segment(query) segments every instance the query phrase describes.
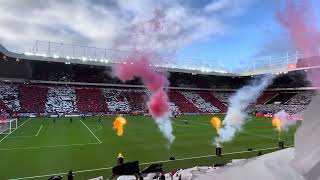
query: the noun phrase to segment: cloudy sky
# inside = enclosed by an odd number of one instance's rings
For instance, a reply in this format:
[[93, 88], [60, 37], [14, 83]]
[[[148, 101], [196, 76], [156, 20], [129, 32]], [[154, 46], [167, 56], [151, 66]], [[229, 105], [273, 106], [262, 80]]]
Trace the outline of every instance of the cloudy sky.
[[[136, 49], [154, 49], [160, 52], [169, 54], [182, 61], [188, 59], [195, 61], [202, 59], [208, 61], [221, 60], [224, 65], [233, 68], [248, 61], [252, 56], [259, 56], [277, 53], [292, 49], [290, 41], [285, 30], [281, 28], [275, 19], [275, 10], [279, 8], [275, 1], [269, 0], [0, 0], [0, 42], [10, 50], [18, 52], [25, 52], [30, 50], [37, 40], [60, 42], [113, 49], [127, 50]], [[316, 12], [320, 12], [320, 4], [318, 0], [313, 0], [313, 6]]]

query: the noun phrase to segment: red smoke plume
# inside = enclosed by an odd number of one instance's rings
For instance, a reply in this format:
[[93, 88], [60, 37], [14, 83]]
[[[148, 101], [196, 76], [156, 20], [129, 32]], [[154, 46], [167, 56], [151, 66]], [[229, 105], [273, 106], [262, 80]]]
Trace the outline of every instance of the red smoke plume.
[[141, 53], [143, 55], [137, 54], [130, 57], [124, 62], [118, 65], [114, 68], [114, 73], [119, 79], [123, 81], [132, 80], [136, 77], [141, 78], [143, 82], [147, 87], [151, 94], [150, 101], [147, 103], [149, 111], [154, 118], [158, 118], [161, 117], [167, 113], [170, 112], [167, 94], [165, 93], [163, 88], [168, 85], [167, 77], [162, 73], [158, 72], [150, 65], [151, 59], [150, 55]]
[[150, 59], [150, 55], [145, 54], [139, 55], [138, 56], [137, 54], [130, 57], [122, 64], [118, 65], [114, 70], [114, 74], [122, 81], [133, 80], [135, 76], [136, 77], [140, 77], [143, 81], [143, 82], [147, 87], [150, 91], [152, 93], [157, 91], [161, 89], [167, 85], [168, 83], [167, 79], [164, 75], [160, 73], [155, 71], [155, 70], [152, 66], [151, 68]]
[[309, 0], [303, 0], [299, 3], [296, 3], [292, 0], [286, 0], [286, 7], [283, 13], [278, 12], [277, 15], [279, 21], [281, 25], [285, 27], [289, 32], [292, 40], [295, 46], [300, 53], [306, 53], [311, 50], [315, 48], [319, 45], [320, 35], [317, 30], [316, 25], [311, 21], [315, 19], [311, 9]]
[[[313, 57], [308, 59], [311, 61], [318, 61], [316, 64], [320, 65], [319, 51], [320, 39], [320, 34], [316, 27], [315, 22], [311, 21], [315, 20], [314, 15], [311, 10], [310, 4], [309, 0], [302, 0], [298, 3], [293, 0], [286, 0], [286, 7], [282, 13], [278, 12], [277, 14], [278, 20], [282, 26], [283, 26], [287, 29], [289, 33], [293, 43], [296, 49], [306, 57]], [[320, 73], [319, 69], [312, 69], [308, 71], [308, 77], [311, 83], [316, 86], [320, 84]]]
[[169, 109], [168, 98], [166, 94], [163, 90], [160, 90], [153, 94], [150, 100], [147, 105], [148, 105], [148, 109], [149, 109], [152, 116], [157, 118], [161, 117], [165, 114], [169, 112], [170, 108]]
[[[158, 125], [159, 129], [168, 140], [170, 145], [175, 139], [173, 133], [172, 125], [170, 119], [170, 106], [168, 101], [168, 97], [164, 90], [169, 84], [166, 76], [164, 73], [156, 71], [154, 64], [158, 58], [154, 58], [154, 56], [162, 54], [152, 47], [156, 47], [166, 45], [166, 41], [162, 42], [163, 37], [159, 35], [165, 30], [163, 25], [165, 22], [166, 16], [163, 10], [159, 9], [154, 10], [154, 16], [150, 20], [143, 22], [139, 22], [132, 26], [132, 35], [128, 37], [120, 43], [127, 42], [132, 45], [132, 49], [137, 50], [130, 57], [126, 58], [124, 62], [115, 66], [113, 69], [113, 74], [123, 81], [131, 80], [136, 77], [140, 78], [151, 94], [147, 103], [148, 110]], [[146, 40], [152, 42], [156, 40], [155, 44], [145, 46], [148, 42], [140, 44]], [[149, 54], [143, 52], [150, 52]]]

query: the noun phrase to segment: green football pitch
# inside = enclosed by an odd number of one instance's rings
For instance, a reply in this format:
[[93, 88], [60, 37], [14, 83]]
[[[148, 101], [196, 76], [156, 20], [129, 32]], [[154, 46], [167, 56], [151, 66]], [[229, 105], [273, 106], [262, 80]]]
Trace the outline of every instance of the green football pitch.
[[[0, 135], [0, 179], [47, 179], [53, 175], [59, 174], [64, 176], [71, 168], [75, 173], [76, 179], [86, 179], [101, 176], [110, 177], [112, 168], [117, 162], [117, 156], [121, 152], [125, 158], [125, 162], [138, 160], [142, 169], [153, 163], [162, 163], [166, 171], [202, 165], [212, 165], [216, 163], [225, 163], [232, 159], [242, 159], [256, 156], [258, 152], [267, 153], [278, 150], [278, 133], [271, 127], [271, 118], [250, 117], [242, 132], [238, 133], [232, 142], [223, 144], [223, 156], [219, 157], [215, 156], [215, 147], [212, 142], [216, 134], [210, 123], [211, 116], [205, 115], [192, 115], [172, 118], [174, 135], [177, 137], [169, 149], [166, 139], [162, 135], [153, 120], [149, 117], [131, 116], [126, 117], [127, 123], [124, 128], [124, 133], [122, 137], [118, 137], [113, 127], [114, 116], [101, 117], [102, 121], [98, 123], [98, 117], [87, 117], [83, 120], [74, 117], [71, 124], [69, 118], [58, 118], [54, 124], [53, 118], [18, 119], [18, 129], [9, 135]], [[287, 131], [281, 134], [286, 146], [294, 146], [294, 132], [298, 126], [294, 126]], [[169, 156], [174, 156], [177, 160], [170, 161]], [[184, 120], [188, 120], [188, 124], [184, 124]], [[249, 147], [253, 151], [248, 151]]]

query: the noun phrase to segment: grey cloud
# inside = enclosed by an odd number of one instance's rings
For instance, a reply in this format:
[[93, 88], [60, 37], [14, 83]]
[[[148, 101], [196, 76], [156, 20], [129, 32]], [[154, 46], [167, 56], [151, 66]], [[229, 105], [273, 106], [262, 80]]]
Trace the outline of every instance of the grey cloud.
[[[151, 47], [161, 51], [165, 51], [169, 49], [175, 50], [196, 41], [206, 38], [213, 38], [224, 33], [229, 25], [221, 16], [212, 15], [204, 10], [205, 4], [198, 8], [195, 8], [189, 4], [173, 0], [158, 0], [160, 1], [148, 0], [131, 1], [125, 0], [72, 0], [68, 1], [64, 0], [52, 0], [48, 1], [38, 0], [0, 0], [0, 41], [10, 49], [19, 52], [23, 52], [31, 48], [36, 40], [54, 41], [100, 47], [111, 48], [129, 49], [133, 47], [142, 48]], [[165, 14], [163, 20], [161, 29], [156, 31], [150, 31], [150, 25], [147, 24], [152, 18], [156, 9], [160, 10]], [[225, 9], [220, 9], [221, 12], [229, 11], [245, 11], [248, 0], [237, 1], [236, 6], [229, 6]], [[143, 33], [133, 31], [133, 27], [139, 27]]]

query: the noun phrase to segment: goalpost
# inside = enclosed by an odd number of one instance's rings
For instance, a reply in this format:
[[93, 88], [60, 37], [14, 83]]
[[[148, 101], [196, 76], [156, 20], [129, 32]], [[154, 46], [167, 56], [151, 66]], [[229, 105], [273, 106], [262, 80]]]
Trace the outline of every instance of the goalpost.
[[0, 135], [3, 134], [11, 134], [16, 128], [17, 130], [17, 118], [13, 118], [15, 119], [0, 120]]

